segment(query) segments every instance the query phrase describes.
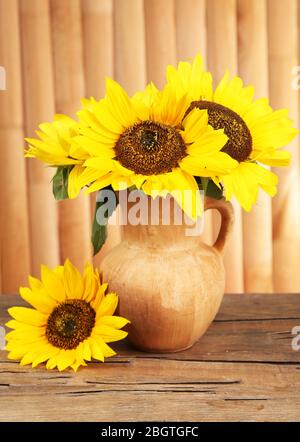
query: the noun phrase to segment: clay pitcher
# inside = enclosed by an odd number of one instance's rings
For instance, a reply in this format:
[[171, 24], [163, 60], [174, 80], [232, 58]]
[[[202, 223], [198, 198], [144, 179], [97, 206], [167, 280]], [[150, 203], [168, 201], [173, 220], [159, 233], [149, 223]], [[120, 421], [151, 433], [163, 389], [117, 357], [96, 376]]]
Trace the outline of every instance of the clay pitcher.
[[[162, 214], [159, 213], [158, 225], [122, 225], [122, 241], [104, 257], [101, 267], [104, 279], [109, 285], [109, 290], [117, 292], [119, 296], [119, 314], [131, 320], [128, 330], [130, 342], [138, 349], [149, 352], [175, 352], [189, 348], [203, 335], [217, 314], [224, 294], [225, 276], [222, 257], [226, 243], [232, 229], [234, 217], [232, 206], [228, 201], [205, 198], [205, 210], [216, 209], [221, 215], [221, 225], [219, 234], [214, 245], [210, 246], [204, 243], [199, 236], [187, 236], [187, 225], [163, 225]], [[177, 203], [173, 200], [171, 211]], [[148, 197], [150, 205], [152, 199]], [[128, 203], [129, 210], [132, 203]]]

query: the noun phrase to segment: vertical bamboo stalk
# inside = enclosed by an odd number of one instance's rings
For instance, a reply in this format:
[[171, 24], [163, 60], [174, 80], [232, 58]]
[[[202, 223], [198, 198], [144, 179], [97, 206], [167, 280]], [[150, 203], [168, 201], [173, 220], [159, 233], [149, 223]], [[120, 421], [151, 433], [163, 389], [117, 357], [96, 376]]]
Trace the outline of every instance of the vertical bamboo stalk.
[[[3, 293], [2, 286], [2, 253], [0, 253], [0, 293]], [[1, 250], [2, 248], [2, 238], [1, 240]], [[1, 218], [0, 221], [1, 223]]]
[[[52, 36], [54, 53], [56, 105], [56, 111], [60, 113], [65, 113], [69, 115], [74, 115], [75, 111], [80, 108], [80, 98], [84, 96], [84, 84], [82, 42], [81, 15], [81, 7], [80, 0], [51, 0]], [[75, 265], [82, 267], [91, 256], [90, 235], [91, 222], [90, 221], [90, 208], [89, 199], [83, 193], [75, 200], [69, 200], [59, 203], [59, 227], [62, 259], [70, 258]]]
[[[146, 84], [146, 69], [145, 46], [145, 30], [144, 17], [143, 0], [129, 0], [125, 2], [121, 0], [114, 0], [113, 16], [114, 18], [113, 26], [114, 32], [114, 76], [117, 81], [121, 83], [128, 93], [132, 94], [138, 90], [142, 90]], [[119, 231], [117, 236], [114, 237], [119, 240]], [[104, 245], [104, 253], [107, 250]], [[113, 231], [117, 231], [116, 226]]]
[[[236, 11], [236, 0], [211, 0], [207, 2], [207, 18], [208, 36], [208, 59], [209, 67], [214, 76], [215, 82], [219, 81], [227, 68], [233, 76], [237, 70], [237, 34]], [[226, 293], [244, 292], [243, 273], [243, 245], [242, 222], [242, 213], [238, 203], [234, 200], [233, 202], [235, 214], [235, 224], [232, 237], [228, 245], [224, 260], [226, 272]]]
[[176, 40], [174, 2], [173, 0], [145, 0], [146, 39], [147, 71], [147, 76], [148, 80], [152, 80], [158, 87], [162, 87], [165, 80], [165, 70], [167, 64], [176, 64]]
[[[121, 0], [114, 0], [113, 7], [113, 15], [114, 19], [113, 23], [114, 37], [114, 76], [117, 81], [121, 83], [128, 93], [132, 94], [138, 90], [142, 90], [146, 84], [146, 68], [145, 45], [145, 28], [144, 17], [143, 0], [129, 0], [125, 2]], [[118, 227], [110, 226], [111, 231], [115, 232], [113, 240], [118, 242], [120, 233]], [[102, 256], [110, 246], [110, 242], [103, 247]]]
[[[194, 58], [196, 54], [200, 53], [205, 60], [206, 56], [206, 7], [205, 0], [175, 0], [176, 41], [176, 47], [178, 60], [186, 60]], [[213, 239], [212, 211], [207, 211], [205, 214], [205, 226], [202, 238], [204, 242], [211, 244]]]
[[[83, 51], [84, 57], [85, 79], [86, 96], [94, 96], [97, 100], [105, 95], [105, 76], [113, 77], [114, 64], [113, 35], [113, 0], [104, 0], [96, 2], [93, 0], [82, 0], [83, 36]], [[120, 227], [111, 225], [108, 228], [108, 237], [105, 244], [99, 254], [94, 257], [94, 264], [99, 265], [104, 254], [120, 241]], [[96, 195], [91, 195], [91, 207], [92, 217], [94, 215]], [[101, 35], [105, 38], [99, 38], [99, 29], [101, 29]]]
[[[266, 193], [261, 192], [256, 204], [250, 213], [243, 212], [244, 277], [245, 287], [245, 292], [273, 292], [272, 245], [272, 218], [271, 199]], [[268, 95], [268, 74], [267, 31], [266, 0], [247, 0], [249, 1], [238, 0], [238, 39], [239, 45], [238, 49], [239, 69], [240, 74], [246, 84], [254, 84], [257, 98]]]
[[2, 292], [7, 293], [16, 292], [20, 284], [26, 284], [27, 275], [30, 271], [30, 256], [29, 235], [25, 163], [23, 149], [23, 124], [22, 101], [19, 22], [18, 13], [18, 4], [16, 0], [7, 1], [0, 0], [0, 65], [6, 70], [6, 90], [0, 90], [0, 137], [1, 159], [3, 166], [0, 175], [0, 190], [1, 212], [0, 219], [1, 241], [1, 266]]
[[[87, 97], [94, 96], [97, 100], [105, 96], [105, 76], [113, 77], [113, 71], [114, 56], [113, 49], [113, 0], [103, 0], [99, 1], [89, 0], [81, 0], [82, 8], [83, 40], [84, 71], [85, 75], [85, 91]], [[99, 30], [101, 30], [101, 34], [103, 38], [99, 38]]]
[[127, 0], [127, 2], [120, 0], [114, 0], [114, 40], [115, 44], [114, 49], [114, 73], [115, 79], [121, 83], [126, 89], [129, 94], [132, 94], [138, 90], [143, 89], [146, 83], [145, 45], [145, 32], [144, 19], [143, 0]]
[[217, 82], [223, 77], [225, 69], [228, 68], [233, 76], [237, 70], [237, 34], [236, 11], [236, 0], [211, 0], [207, 2], [207, 26], [209, 38], [207, 40], [207, 46], [208, 64], [213, 70], [214, 80]]
[[[51, 39], [48, 1], [30, 0], [21, 0], [20, 7], [23, 65], [25, 124], [26, 136], [34, 136], [39, 123], [52, 120], [54, 113], [54, 96], [51, 51]], [[53, 197], [50, 183], [54, 172], [53, 168], [47, 168], [38, 161], [30, 160], [27, 161], [31, 244], [31, 253], [32, 271], [38, 275], [41, 263], [53, 266], [59, 264], [59, 250], [57, 206]]]
[[176, 39], [177, 58], [180, 60], [186, 60], [189, 58], [193, 58], [198, 52], [206, 59], [206, 42], [207, 38], [206, 33], [206, 5], [205, 0], [175, 0]]
[[[276, 292], [300, 292], [300, 274], [299, 270], [300, 256], [300, 175], [299, 150], [299, 136], [288, 146], [293, 156], [292, 165], [288, 168], [278, 168], [274, 171], [279, 175], [279, 183], [278, 194], [273, 200], [273, 243], [274, 287]], [[290, 114], [298, 127], [299, 121], [299, 111], [298, 92], [292, 89], [292, 70], [298, 63], [297, 4], [297, 0], [287, 0], [283, 2], [279, 0], [268, 0], [269, 60], [269, 80], [271, 105], [275, 108], [285, 107], [290, 110]]]

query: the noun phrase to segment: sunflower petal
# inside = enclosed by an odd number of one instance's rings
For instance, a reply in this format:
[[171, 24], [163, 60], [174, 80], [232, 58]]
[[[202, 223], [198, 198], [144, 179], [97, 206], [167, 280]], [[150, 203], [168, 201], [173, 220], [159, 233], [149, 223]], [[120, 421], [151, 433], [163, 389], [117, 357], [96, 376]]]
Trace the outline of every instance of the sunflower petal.
[[82, 350], [84, 359], [88, 361], [92, 360], [91, 359], [91, 354], [92, 356], [91, 349], [88, 338], [87, 340], [83, 341], [83, 346]]
[[134, 125], [138, 120], [131, 102], [127, 94], [118, 83], [111, 79], [107, 79], [106, 84], [106, 89], [107, 99], [109, 107], [117, 120], [125, 128]]
[[287, 166], [290, 164], [291, 160], [291, 154], [289, 151], [285, 150], [278, 150], [270, 148], [271, 149], [266, 149], [263, 151], [253, 151], [250, 157], [266, 165], [272, 166], [275, 167], [283, 166]]
[[46, 266], [42, 264], [41, 269], [41, 279], [45, 288], [45, 289], [50, 297], [60, 302], [64, 301], [66, 297], [64, 286], [61, 278], [55, 271], [51, 270]]
[[125, 325], [130, 323], [131, 322], [127, 319], [122, 317], [116, 316], [101, 316], [97, 322], [98, 325], [105, 325], [109, 326], [113, 328], [120, 329], [124, 327]]
[[75, 363], [71, 365], [71, 368], [75, 371], [73, 372], [77, 372], [78, 368], [81, 366], [85, 366], [87, 365], [83, 360], [79, 361], [77, 359]]
[[64, 266], [64, 285], [66, 293], [68, 299], [82, 299], [84, 288], [83, 283], [83, 279], [80, 273], [72, 263], [71, 263], [69, 259], [67, 259]]
[[118, 297], [116, 293], [110, 293], [105, 296], [104, 297], [98, 309], [97, 308], [96, 320], [102, 316], [109, 316], [113, 315], [117, 307], [118, 303]]
[[93, 359], [96, 359], [102, 361], [100, 362], [104, 362], [104, 356], [101, 348], [97, 341], [91, 337], [92, 338], [89, 338], [90, 345]]
[[93, 330], [93, 334], [100, 336], [105, 342], [113, 342], [121, 340], [125, 338], [128, 334], [128, 333], [122, 330], [115, 329], [111, 327], [104, 325], [98, 325], [100, 326], [95, 326]]
[[107, 357], [111, 357], [117, 354], [116, 353], [116, 352], [107, 345], [101, 337], [97, 335], [93, 335], [93, 339], [96, 341], [102, 352], [105, 358]]
[[43, 314], [50, 314], [51, 312], [55, 306], [55, 302], [49, 297], [45, 291], [46, 290], [39, 290], [33, 291], [30, 289], [26, 287], [20, 287], [20, 296], [33, 307]]
[[35, 367], [49, 359], [51, 357], [55, 356], [59, 353], [59, 349], [54, 347], [49, 344], [42, 349], [41, 349], [40, 353], [37, 357], [33, 359], [32, 364], [32, 368], [36, 368]]
[[99, 307], [101, 304], [104, 297], [104, 295], [107, 289], [108, 285], [107, 283], [104, 283], [100, 285], [97, 291], [95, 298], [91, 303], [91, 304], [95, 311], [98, 311]]
[[69, 174], [68, 181], [68, 197], [71, 199], [76, 198], [79, 194], [83, 186], [81, 183], [81, 179], [80, 179], [85, 169], [82, 165], [75, 165]]
[[63, 371], [67, 368], [72, 366], [75, 360], [75, 351], [73, 350], [60, 350], [59, 354], [57, 356], [57, 367], [59, 371]]
[[273, 173], [258, 164], [252, 163], [241, 163], [232, 173], [222, 177], [222, 181], [224, 185], [226, 199], [230, 200], [232, 196], [236, 197], [240, 204], [246, 211], [250, 211], [257, 199], [258, 191], [260, 187], [272, 196], [274, 196], [276, 192], [277, 182], [277, 176]]
[[97, 278], [94, 272], [94, 270], [91, 264], [87, 263], [84, 269], [83, 278], [83, 290], [82, 299], [86, 301], [87, 302], [91, 302], [94, 298], [96, 294], [97, 289], [99, 285], [99, 278]]
[[44, 326], [47, 322], [48, 317], [45, 315], [35, 310], [29, 308], [23, 307], [13, 307], [8, 309], [9, 314], [16, 320], [24, 323], [27, 324], [39, 327]]

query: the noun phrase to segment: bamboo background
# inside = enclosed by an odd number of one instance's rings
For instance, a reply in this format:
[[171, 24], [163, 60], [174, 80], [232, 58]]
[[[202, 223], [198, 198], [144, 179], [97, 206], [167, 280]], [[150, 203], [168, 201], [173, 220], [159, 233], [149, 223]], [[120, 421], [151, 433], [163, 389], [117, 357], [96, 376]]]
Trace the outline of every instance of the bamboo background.
[[[91, 256], [90, 235], [93, 200], [83, 195], [74, 201], [54, 202], [50, 183], [52, 172], [37, 161], [24, 159], [22, 149], [24, 136], [32, 136], [39, 122], [50, 121], [55, 112], [73, 115], [80, 105], [80, 97], [87, 96], [103, 97], [104, 91], [104, 78], [107, 74], [120, 82], [130, 94], [143, 87], [149, 79], [162, 86], [166, 64], [193, 57], [198, 52], [202, 53], [216, 80], [220, 79], [227, 67], [232, 74], [239, 73], [246, 83], [255, 84], [258, 97], [269, 95], [272, 106], [289, 108], [298, 127], [299, 121], [299, 94], [292, 86], [292, 70], [299, 65], [300, 1], [290, 0], [0, 0], [0, 65], [6, 70], [6, 90], [0, 90], [0, 147], [1, 151], [0, 192], [1, 209], [0, 228], [1, 232], [0, 293], [16, 293], [20, 284], [25, 284], [29, 273], [38, 275], [41, 262], [53, 267], [68, 257], [80, 268]], [[300, 292], [300, 176], [299, 139], [290, 145], [293, 156], [292, 167], [278, 171], [280, 179], [278, 195], [272, 201], [263, 194], [250, 214], [243, 213], [236, 204], [235, 230], [225, 258], [227, 277], [226, 292]], [[212, 242], [218, 228], [218, 218], [210, 213], [206, 218], [205, 241]], [[108, 241], [95, 263], [100, 264], [102, 254], [120, 240], [119, 227], [111, 227]]]

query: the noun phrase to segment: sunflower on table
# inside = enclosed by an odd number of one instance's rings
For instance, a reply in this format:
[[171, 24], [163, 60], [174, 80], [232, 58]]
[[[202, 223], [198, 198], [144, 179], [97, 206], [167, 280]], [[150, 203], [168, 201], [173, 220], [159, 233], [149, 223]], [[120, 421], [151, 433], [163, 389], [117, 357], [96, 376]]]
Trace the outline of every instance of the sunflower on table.
[[12, 318], [5, 326], [14, 329], [6, 335], [8, 355], [8, 359], [19, 360], [21, 365], [31, 364], [33, 368], [45, 361], [47, 369], [52, 369], [56, 367], [61, 371], [70, 366], [75, 372], [80, 366], [93, 359], [101, 361], [116, 354], [107, 343], [117, 341], [126, 337], [128, 333], [120, 329], [131, 321], [118, 316], [113, 316], [118, 304], [118, 296], [114, 293], [105, 294], [108, 284], [102, 283], [98, 272], [88, 263], [85, 268], [83, 275], [67, 260], [63, 266], [58, 266], [52, 270], [45, 266], [41, 266], [41, 280], [29, 275], [29, 287], [20, 287], [20, 296], [34, 308], [22, 307], [12, 307], [8, 311]]

